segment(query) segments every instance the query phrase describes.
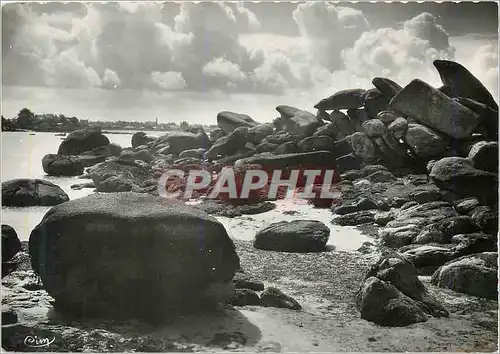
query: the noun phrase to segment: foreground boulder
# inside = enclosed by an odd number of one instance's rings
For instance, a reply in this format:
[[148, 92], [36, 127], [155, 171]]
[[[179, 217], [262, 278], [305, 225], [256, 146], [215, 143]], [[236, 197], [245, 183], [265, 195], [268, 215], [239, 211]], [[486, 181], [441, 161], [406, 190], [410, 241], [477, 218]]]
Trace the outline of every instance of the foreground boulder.
[[21, 250], [21, 243], [15, 230], [11, 226], [7, 225], [2, 225], [2, 262], [6, 262], [11, 260], [14, 255]]
[[284, 221], [272, 224], [264, 229], [259, 231], [256, 235], [254, 241], [254, 247], [259, 249], [275, 251], [290, 252], [314, 252], [323, 251], [329, 238], [330, 232], [329, 228], [321, 222], [309, 220], [296, 220], [289, 222]]
[[18, 207], [31, 206], [53, 206], [68, 201], [69, 199], [68, 195], [58, 186], [48, 181], [39, 179], [14, 179], [2, 183], [2, 206], [14, 206]]
[[82, 130], [78, 130], [74, 131], [67, 136], [60, 145], [57, 153], [60, 155], [77, 155], [87, 151], [93, 150], [93, 149], [98, 147], [107, 145], [110, 143], [108, 138], [102, 134], [100, 130], [90, 129], [86, 129]]
[[234, 246], [222, 224], [203, 212], [180, 203], [145, 194], [129, 193], [113, 193], [87, 196], [52, 208], [30, 234], [29, 247], [32, 267], [43, 283], [44, 288], [55, 300], [55, 307], [61, 311], [85, 316], [138, 317], [150, 320], [161, 320], [170, 311], [186, 311], [214, 305], [218, 301], [227, 300], [232, 294], [232, 278], [239, 266], [239, 260]]
[[498, 254], [495, 252], [485, 252], [466, 256], [450, 261], [438, 269], [433, 275], [430, 282], [442, 288], [448, 288], [460, 292], [475, 296], [497, 300], [498, 296], [498, 280], [497, 276], [498, 268], [497, 262]]
[[247, 127], [249, 128], [257, 126], [259, 123], [254, 120], [249, 116], [245, 114], [241, 114], [228, 111], [222, 111], [217, 114], [217, 123], [220, 129], [221, 129], [227, 134], [233, 132], [236, 128], [241, 127]]
[[471, 135], [481, 121], [479, 115], [444, 94], [421, 80], [415, 79], [396, 95], [390, 102], [390, 108], [396, 111], [414, 118], [423, 124], [447, 135], [458, 139], [465, 138]]
[[361, 287], [356, 296], [357, 306], [361, 313], [361, 318], [386, 326], [404, 326], [414, 323], [426, 321], [428, 316], [441, 317], [448, 317], [448, 312], [438, 300], [427, 290], [422, 282], [418, 279], [416, 270], [412, 263], [396, 252], [385, 251], [373, 266], [369, 270]]
[[64, 155], [48, 154], [43, 157], [42, 162], [42, 166], [44, 171], [47, 175], [56, 176], [77, 176], [82, 174], [84, 169], [82, 162], [78, 157], [69, 155]]

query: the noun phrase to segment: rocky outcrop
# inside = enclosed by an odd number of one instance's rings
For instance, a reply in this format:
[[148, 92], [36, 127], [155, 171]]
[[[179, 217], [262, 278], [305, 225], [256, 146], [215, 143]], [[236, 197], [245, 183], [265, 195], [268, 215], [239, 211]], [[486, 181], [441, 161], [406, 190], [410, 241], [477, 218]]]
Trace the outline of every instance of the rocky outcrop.
[[64, 155], [48, 154], [43, 157], [42, 162], [42, 166], [44, 171], [47, 175], [56, 176], [77, 176], [83, 174], [84, 166], [82, 162], [78, 157], [69, 155]]
[[82, 153], [93, 149], [99, 147], [107, 145], [110, 143], [108, 138], [102, 134], [100, 130], [90, 129], [84, 130], [78, 130], [74, 131], [67, 135], [67, 136], [60, 145], [57, 154], [62, 155], [78, 155]]
[[253, 243], [255, 248], [266, 250], [285, 252], [314, 252], [323, 251], [329, 238], [330, 231], [326, 225], [318, 221], [304, 220], [295, 220], [290, 222], [285, 221], [272, 224], [264, 229], [259, 231], [256, 235]]
[[[60, 311], [89, 317], [97, 315], [107, 317], [140, 317], [148, 320], [162, 318], [170, 311], [191, 311], [212, 306], [218, 301], [225, 301], [232, 296], [232, 278], [239, 266], [239, 260], [232, 242], [222, 224], [202, 212], [180, 203], [144, 194], [130, 193], [113, 193], [87, 196], [52, 208], [30, 234], [29, 249], [33, 269], [42, 280], [44, 289], [55, 299], [55, 307]], [[200, 241], [200, 231], [204, 235]]]
[[465, 293], [470, 295], [492, 299], [498, 299], [498, 278], [497, 280], [498, 267], [497, 263], [498, 255], [496, 252], [486, 252], [466, 256], [450, 261], [438, 269], [433, 275], [430, 282], [442, 288], [448, 288], [455, 291]]
[[3, 182], [2, 183], [2, 206], [9, 206], [21, 207], [30, 206], [51, 206], [63, 203], [69, 200], [68, 195], [58, 186], [48, 181], [39, 179], [15, 179]]
[[116, 160], [118, 161], [107, 161], [89, 168], [88, 173], [92, 179], [96, 187], [99, 192], [115, 192], [136, 191], [142, 187], [146, 181], [152, 178], [152, 176], [149, 171], [132, 161], [128, 162], [129, 161]]
[[220, 129], [224, 131], [227, 134], [233, 132], [236, 128], [243, 127], [251, 128], [257, 126], [259, 123], [254, 120], [249, 116], [245, 114], [236, 113], [228, 111], [222, 111], [217, 114], [217, 123]]
[[362, 318], [385, 326], [404, 326], [414, 323], [427, 321], [428, 316], [441, 317], [448, 317], [448, 312], [443, 306], [426, 288], [422, 282], [418, 279], [416, 270], [412, 263], [398, 253], [386, 251], [381, 256], [377, 262], [371, 266], [356, 296], [356, 302]]

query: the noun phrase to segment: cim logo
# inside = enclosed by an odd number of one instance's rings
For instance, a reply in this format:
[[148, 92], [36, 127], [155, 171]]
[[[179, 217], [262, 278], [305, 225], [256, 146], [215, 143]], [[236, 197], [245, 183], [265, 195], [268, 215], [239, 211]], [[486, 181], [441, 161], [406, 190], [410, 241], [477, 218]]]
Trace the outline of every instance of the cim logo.
[[24, 340], [24, 344], [28, 347], [34, 348], [38, 348], [47, 347], [55, 341], [55, 337], [49, 338], [39, 337], [35, 335], [33, 336], [26, 336]]

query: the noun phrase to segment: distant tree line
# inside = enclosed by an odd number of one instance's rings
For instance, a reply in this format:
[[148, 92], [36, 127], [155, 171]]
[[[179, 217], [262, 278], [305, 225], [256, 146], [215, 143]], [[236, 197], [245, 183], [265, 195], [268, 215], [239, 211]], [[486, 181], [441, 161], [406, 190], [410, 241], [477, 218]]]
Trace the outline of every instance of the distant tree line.
[[[21, 131], [25, 130], [45, 132], [70, 132], [74, 130], [94, 127], [98, 127], [104, 130], [158, 130], [162, 131], [181, 130], [185, 130], [192, 126], [188, 122], [184, 121], [179, 124], [174, 122], [164, 123], [149, 122], [111, 121], [92, 121], [80, 119], [73, 117], [67, 117], [62, 114], [35, 114], [27, 108], [22, 108], [15, 118], [7, 119], [1, 116], [2, 131]], [[203, 126], [209, 128], [216, 128], [216, 125]]]

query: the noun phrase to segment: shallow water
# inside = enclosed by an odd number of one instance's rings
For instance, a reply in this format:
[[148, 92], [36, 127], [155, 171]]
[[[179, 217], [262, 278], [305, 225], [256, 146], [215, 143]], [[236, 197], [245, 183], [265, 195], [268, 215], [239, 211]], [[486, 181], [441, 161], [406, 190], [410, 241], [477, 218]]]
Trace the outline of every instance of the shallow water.
[[[58, 185], [67, 193], [71, 200], [85, 196], [92, 193], [93, 189], [72, 190], [70, 186], [74, 184], [90, 182], [76, 177], [56, 177], [48, 176], [44, 173], [41, 162], [44, 155], [56, 152], [63, 138], [52, 133], [2, 132], [2, 181], [18, 178], [38, 178], [48, 180]], [[339, 250], [348, 251], [353, 251], [359, 248], [363, 242], [370, 240], [354, 227], [342, 227], [331, 224], [333, 216], [329, 209], [317, 209], [301, 200], [287, 199], [276, 202], [276, 209], [262, 214], [241, 216], [232, 218], [222, 217], [216, 218], [223, 223], [231, 237], [244, 240], [253, 240], [257, 231], [275, 222], [300, 219], [321, 221], [329, 227], [331, 232], [328, 244]], [[11, 225], [17, 232], [21, 240], [28, 240], [32, 229], [38, 224], [50, 207], [28, 207], [22, 208], [2, 207], [2, 223]], [[116, 143], [124, 147], [130, 146], [133, 132], [129, 134], [106, 134], [111, 142]], [[161, 132], [147, 132], [152, 135], [161, 135]]]

